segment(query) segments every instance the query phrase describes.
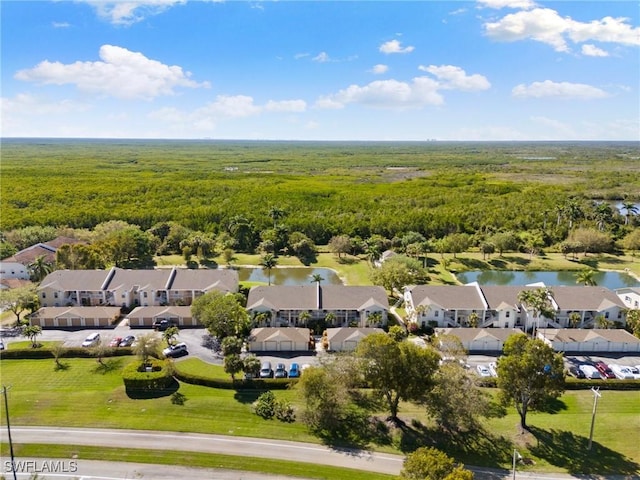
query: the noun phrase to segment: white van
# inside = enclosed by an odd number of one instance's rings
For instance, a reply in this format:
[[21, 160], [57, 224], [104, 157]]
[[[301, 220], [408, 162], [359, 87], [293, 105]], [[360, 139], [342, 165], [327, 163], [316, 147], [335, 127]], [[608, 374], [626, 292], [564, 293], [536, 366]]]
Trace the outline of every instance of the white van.
[[586, 378], [589, 379], [601, 379], [602, 377], [600, 373], [594, 366], [590, 365], [580, 365], [579, 367], [582, 372], [584, 373]]
[[82, 347], [91, 347], [97, 345], [100, 341], [100, 334], [96, 332], [89, 335], [82, 344]]

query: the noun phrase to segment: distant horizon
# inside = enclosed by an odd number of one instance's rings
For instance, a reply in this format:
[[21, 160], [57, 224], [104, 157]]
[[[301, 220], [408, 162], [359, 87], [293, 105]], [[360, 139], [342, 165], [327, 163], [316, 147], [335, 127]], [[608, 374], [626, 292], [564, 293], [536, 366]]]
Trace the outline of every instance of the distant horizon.
[[640, 12], [635, 1], [554, 0], [309, 1], [86, 0], [2, 1], [2, 31], [0, 136], [10, 138], [72, 138], [322, 142], [459, 142], [640, 141]]

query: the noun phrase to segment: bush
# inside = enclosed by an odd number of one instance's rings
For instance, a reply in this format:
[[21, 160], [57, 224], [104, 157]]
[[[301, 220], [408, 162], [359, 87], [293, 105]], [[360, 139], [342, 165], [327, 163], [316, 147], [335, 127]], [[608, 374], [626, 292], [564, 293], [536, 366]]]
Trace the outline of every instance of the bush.
[[[164, 360], [150, 359], [146, 366], [138, 362], [133, 362], [126, 366], [123, 372], [123, 381], [128, 392], [144, 392], [168, 390], [172, 385], [174, 381], [173, 376], [173, 370], [171, 362]], [[147, 367], [151, 370], [147, 372]]]
[[[0, 359], [39, 359], [54, 358], [51, 348], [44, 348], [34, 349], [30, 347], [29, 348], [5, 350], [0, 351]], [[63, 358], [94, 358], [93, 352], [89, 348], [75, 347], [65, 348], [65, 352], [60, 356]], [[133, 355], [130, 347], [124, 348], [114, 348], [105, 353], [104, 357]]]
[[253, 379], [232, 381], [231, 379], [224, 379], [205, 377], [200, 376], [189, 373], [181, 372], [178, 365], [174, 373], [175, 378], [180, 381], [186, 383], [214, 388], [227, 389], [244, 389], [271, 390], [287, 389], [289, 385], [297, 383], [298, 379]]
[[291, 422], [295, 421], [295, 413], [291, 404], [283, 400], [278, 400], [270, 390], [260, 395], [254, 404], [253, 408], [255, 413], [259, 416], [265, 419], [270, 419], [274, 417], [283, 422], [291, 423]]

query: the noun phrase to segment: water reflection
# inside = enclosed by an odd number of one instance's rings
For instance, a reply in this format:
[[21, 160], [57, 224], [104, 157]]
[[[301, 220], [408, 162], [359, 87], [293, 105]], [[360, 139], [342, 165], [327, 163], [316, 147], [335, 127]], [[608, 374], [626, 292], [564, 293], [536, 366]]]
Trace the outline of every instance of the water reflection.
[[[576, 282], [576, 277], [579, 272], [571, 271], [543, 272], [521, 271], [471, 271], [458, 274], [457, 278], [463, 283], [477, 282], [481, 285], [523, 285], [532, 283], [541, 282], [548, 286], [559, 285], [564, 285], [573, 286], [578, 285]], [[618, 272], [595, 272], [594, 279], [597, 285], [612, 289], [616, 289], [626, 287], [636, 287], [640, 286], [640, 282], [633, 277], [627, 274]]]
[[[303, 285], [312, 283], [314, 275], [319, 274], [323, 279], [321, 284], [341, 285], [343, 283], [338, 276], [333, 270], [326, 268], [296, 267], [291, 268], [283, 267], [279, 267], [271, 270], [271, 285]], [[239, 277], [240, 282], [262, 282], [267, 284], [269, 280], [267, 271], [261, 268], [242, 267], [238, 269]]]

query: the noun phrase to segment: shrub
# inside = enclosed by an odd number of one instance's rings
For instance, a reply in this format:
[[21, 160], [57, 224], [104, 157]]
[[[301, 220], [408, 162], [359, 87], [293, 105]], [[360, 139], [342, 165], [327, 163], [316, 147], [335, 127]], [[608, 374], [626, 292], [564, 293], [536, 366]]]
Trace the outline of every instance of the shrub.
[[253, 408], [255, 413], [259, 416], [265, 419], [270, 419], [274, 417], [283, 422], [291, 423], [291, 422], [295, 421], [295, 413], [291, 404], [283, 400], [278, 400], [270, 390], [260, 395], [254, 404]]
[[138, 362], [133, 362], [126, 366], [123, 372], [123, 380], [127, 391], [138, 392], [143, 392], [167, 390], [174, 383], [172, 364], [167, 360], [149, 359], [147, 363], [148, 368]]

